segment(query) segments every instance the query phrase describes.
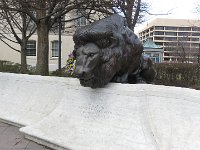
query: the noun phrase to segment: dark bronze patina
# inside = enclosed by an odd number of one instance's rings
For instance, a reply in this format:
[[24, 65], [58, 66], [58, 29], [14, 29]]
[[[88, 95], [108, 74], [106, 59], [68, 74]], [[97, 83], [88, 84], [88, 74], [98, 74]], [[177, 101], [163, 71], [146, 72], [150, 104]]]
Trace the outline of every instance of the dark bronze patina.
[[152, 63], [150, 59], [143, 56], [143, 46], [137, 36], [126, 25], [124, 18], [119, 15], [112, 15], [112, 16], [102, 19], [84, 27], [77, 29], [73, 37], [75, 43], [75, 47], [76, 55], [75, 53], [76, 63], [76, 68], [74, 73], [80, 80], [81, 85], [84, 86], [93, 88], [102, 87], [111, 81], [121, 83], [152, 83], [156, 74], [153, 68]]

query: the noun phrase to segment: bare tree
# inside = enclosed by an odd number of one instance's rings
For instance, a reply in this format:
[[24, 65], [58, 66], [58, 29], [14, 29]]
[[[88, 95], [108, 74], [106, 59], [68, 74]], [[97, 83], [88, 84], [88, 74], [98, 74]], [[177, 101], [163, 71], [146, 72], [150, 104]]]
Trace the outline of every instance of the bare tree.
[[[26, 50], [26, 48], [27, 42], [31, 35], [36, 31], [36, 27], [35, 26], [31, 21], [30, 17], [28, 17], [25, 13], [21, 12], [12, 11], [8, 9], [2, 9], [0, 13], [0, 19], [2, 23], [0, 25], [0, 40], [6, 44], [8, 46], [14, 50], [21, 53], [21, 73], [26, 73], [27, 71]], [[17, 49], [10, 44], [12, 43], [16, 43], [20, 45], [21, 49]], [[22, 33], [20, 34], [17, 33]], [[13, 35], [14, 37], [11, 36]]]
[[[144, 17], [147, 12], [148, 12], [148, 8], [149, 4], [147, 2], [140, 0], [106, 0], [104, 1], [94, 0], [92, 4], [90, 6], [91, 13], [88, 14], [91, 15], [94, 13], [96, 14], [99, 12], [100, 17], [99, 18], [105, 17], [114, 13], [120, 14], [121, 15], [126, 19], [127, 25], [130, 29], [134, 31], [134, 27], [135, 27], [137, 23], [140, 23], [144, 21]], [[93, 17], [87, 17], [91, 19]]]
[[169, 51], [170, 56], [173, 56], [174, 57], [173, 61], [175, 61], [185, 63], [190, 62], [194, 54], [192, 54], [192, 50], [190, 45], [191, 44], [185, 41], [189, 41], [189, 35], [186, 36], [178, 37], [179, 38], [175, 41], [168, 42], [166, 47], [165, 46], [166, 51]]
[[[13, 1], [7, 0], [0, 0], [0, 8], [14, 11], [26, 14], [27, 15], [33, 20], [37, 28], [37, 34], [38, 38], [37, 43], [38, 41], [37, 48], [37, 59], [36, 70], [38, 74], [44, 75], [48, 75], [49, 71], [48, 65], [49, 47], [49, 32], [54, 24], [57, 23], [58, 18], [68, 13], [72, 13], [76, 9], [83, 9], [90, 5], [91, 0], [41, 0], [11, 0]], [[69, 19], [64, 21], [68, 22], [72, 21], [77, 18], [72, 15]]]
[[148, 11], [148, 3], [141, 0], [122, 0], [124, 1], [118, 0], [113, 0], [114, 7], [112, 9], [114, 13], [119, 13], [123, 15], [126, 19], [128, 27], [132, 30], [134, 31], [134, 27], [136, 26], [136, 23], [140, 23], [144, 21], [144, 17], [145, 15]]

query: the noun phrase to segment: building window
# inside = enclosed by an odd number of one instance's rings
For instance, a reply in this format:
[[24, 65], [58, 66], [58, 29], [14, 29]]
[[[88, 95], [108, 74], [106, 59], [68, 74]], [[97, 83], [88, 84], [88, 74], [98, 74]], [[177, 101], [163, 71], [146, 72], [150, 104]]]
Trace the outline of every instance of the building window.
[[163, 42], [155, 42], [156, 45], [163, 46]]
[[194, 47], [198, 47], [200, 45], [197, 43], [192, 43], [191, 46]]
[[164, 27], [162, 26], [155, 26], [155, 30], [164, 30]]
[[189, 36], [191, 34], [187, 32], [180, 32], [179, 31], [178, 36]]
[[177, 41], [177, 38], [175, 37], [165, 37], [165, 40], [168, 41]]
[[155, 34], [153, 35], [164, 35], [164, 32], [159, 31], [155, 31]]
[[164, 37], [154, 37], [155, 40], [164, 40]]
[[198, 33], [192, 33], [192, 36], [200, 36], [200, 33], [196, 32]]
[[200, 31], [200, 27], [192, 27], [192, 31]]
[[191, 38], [191, 41], [199, 41], [199, 38]]
[[186, 43], [182, 41], [178, 41], [177, 45], [181, 47], [187, 48], [185, 47], [190, 47], [190, 43]]
[[176, 36], [177, 36], [177, 32], [165, 32], [165, 35]]
[[166, 30], [177, 30], [177, 27], [166, 26], [165, 29]]
[[26, 51], [26, 55], [29, 56], [36, 56], [36, 41], [34, 40], [29, 40], [28, 42], [27, 40]]
[[77, 16], [81, 18], [78, 18], [77, 22], [77, 26], [85, 26], [86, 24], [86, 18], [84, 16], [86, 12], [84, 11], [86, 10], [78, 10], [77, 12]]
[[191, 31], [191, 27], [179, 27], [179, 30], [182, 31]]
[[54, 40], [53, 42], [52, 40], [52, 57], [58, 57], [59, 55], [59, 41], [58, 40]]
[[149, 52], [145, 52], [144, 54], [148, 56], [153, 62], [157, 63], [161, 62], [161, 59], [159, 53]]

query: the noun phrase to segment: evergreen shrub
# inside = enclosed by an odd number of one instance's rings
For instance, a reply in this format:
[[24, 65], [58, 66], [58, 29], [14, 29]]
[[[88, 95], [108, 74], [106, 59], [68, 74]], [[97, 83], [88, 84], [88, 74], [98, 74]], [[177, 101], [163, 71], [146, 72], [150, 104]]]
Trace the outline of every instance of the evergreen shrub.
[[154, 66], [157, 72], [157, 74], [155, 80], [155, 84], [161, 85], [174, 86], [191, 88], [200, 89], [200, 64], [194, 63], [196, 64], [188, 63], [155, 63]]

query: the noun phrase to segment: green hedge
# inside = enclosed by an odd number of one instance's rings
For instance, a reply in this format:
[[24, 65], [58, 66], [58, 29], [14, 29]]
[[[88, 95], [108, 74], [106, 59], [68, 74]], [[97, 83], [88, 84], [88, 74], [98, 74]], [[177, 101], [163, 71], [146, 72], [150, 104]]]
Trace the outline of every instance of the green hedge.
[[[21, 64], [8, 61], [0, 60], [0, 72], [4, 72], [17, 73], [21, 73]], [[35, 74], [36, 70], [36, 67], [28, 65], [27, 66], [27, 70], [28, 68], [27, 73], [30, 74]]]
[[172, 86], [184, 87], [191, 88], [200, 89], [200, 64], [179, 63], [178, 63], [155, 63], [154, 66], [157, 72], [157, 74], [155, 80], [155, 84], [167, 85]]
[[[155, 84], [160, 85], [176, 86], [181, 87], [185, 87], [189, 88], [200, 89], [200, 64], [179, 63], [155, 63], [154, 66], [157, 72], [157, 74], [155, 80]], [[20, 64], [7, 61], [1, 61], [0, 59], [0, 72], [7, 72], [16, 73], [20, 73], [21, 64], [20, 66]], [[51, 75], [60, 76], [70, 76], [66, 74], [66, 68], [64, 68], [63, 67], [61, 75], [58, 71], [53, 72]], [[35, 67], [28, 66], [29, 74], [34, 74], [35, 70]]]
[[20, 71], [21, 65], [17, 63], [12, 63], [14, 62], [0, 60], [0, 72], [5, 72], [16, 73], [20, 73]]

